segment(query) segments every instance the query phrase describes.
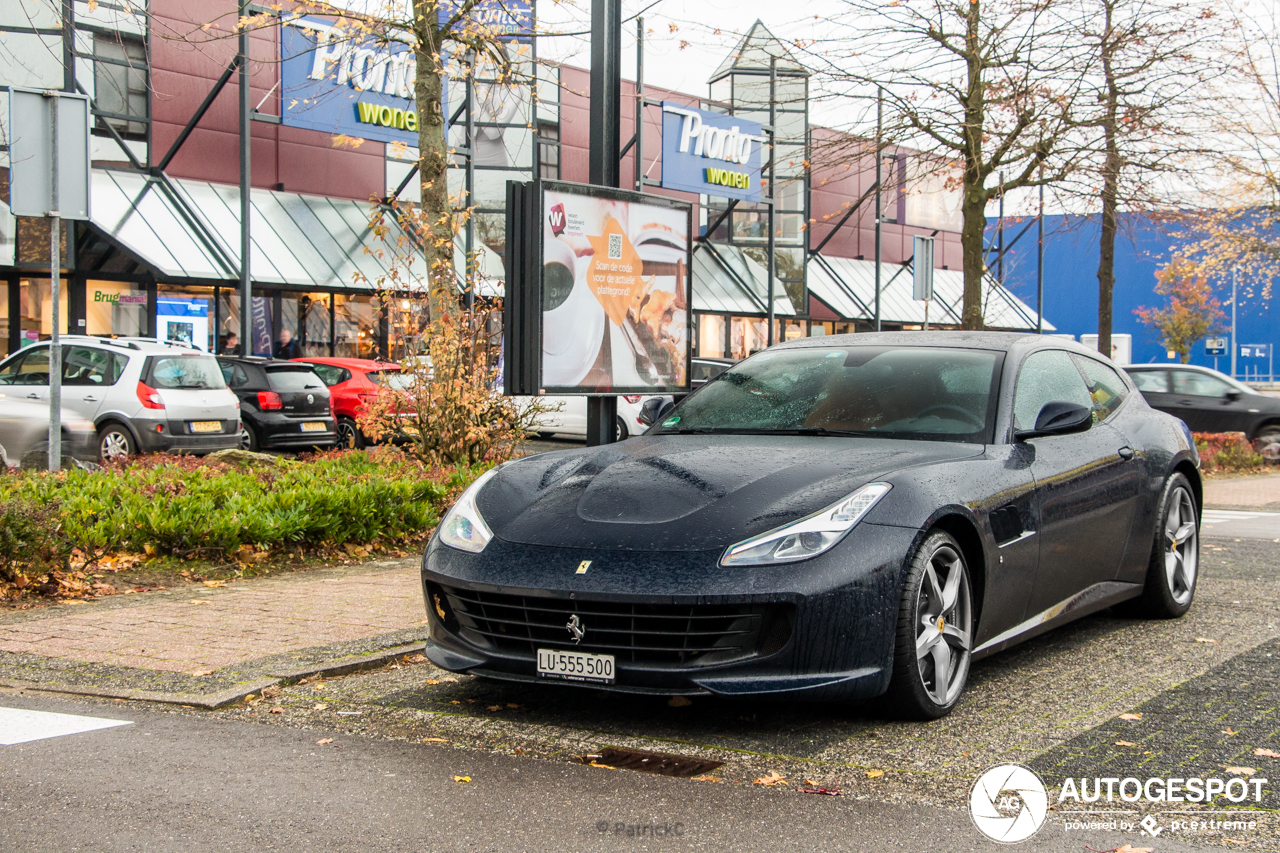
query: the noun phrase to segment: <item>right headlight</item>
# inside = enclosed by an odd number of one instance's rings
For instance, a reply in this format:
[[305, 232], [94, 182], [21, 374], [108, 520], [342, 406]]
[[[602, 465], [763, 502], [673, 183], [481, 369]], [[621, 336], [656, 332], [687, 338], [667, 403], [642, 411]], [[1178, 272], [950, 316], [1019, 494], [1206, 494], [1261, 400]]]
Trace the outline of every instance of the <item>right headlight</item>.
[[442, 543], [450, 547], [473, 553], [481, 553], [493, 535], [474, 502], [480, 490], [497, 471], [497, 466], [477, 478], [461, 495], [447, 513], [439, 527], [438, 534]]
[[784, 563], [804, 560], [825, 552], [842, 540], [857, 523], [892, 487], [889, 483], [875, 482], [864, 486], [832, 505], [814, 514], [734, 545], [727, 549], [720, 561], [721, 566], [746, 566]]

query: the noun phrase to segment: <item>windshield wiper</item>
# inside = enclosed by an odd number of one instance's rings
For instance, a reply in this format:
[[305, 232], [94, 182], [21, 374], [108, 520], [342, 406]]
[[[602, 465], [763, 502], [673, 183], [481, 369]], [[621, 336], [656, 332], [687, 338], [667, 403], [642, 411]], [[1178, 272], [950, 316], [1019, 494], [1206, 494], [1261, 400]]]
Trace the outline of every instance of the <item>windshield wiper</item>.
[[809, 428], [771, 429], [755, 428], [735, 428], [731, 427], [711, 428], [686, 428], [663, 429], [661, 434], [706, 434], [729, 435], [786, 435], [852, 437], [877, 435], [873, 432], [849, 430], [835, 430], [817, 427]]

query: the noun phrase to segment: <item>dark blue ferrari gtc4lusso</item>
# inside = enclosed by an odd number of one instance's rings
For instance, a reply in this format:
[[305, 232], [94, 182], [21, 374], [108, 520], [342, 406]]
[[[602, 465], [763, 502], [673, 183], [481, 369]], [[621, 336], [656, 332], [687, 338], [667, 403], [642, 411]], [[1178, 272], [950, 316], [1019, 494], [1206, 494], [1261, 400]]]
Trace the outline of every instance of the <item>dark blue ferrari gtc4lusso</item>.
[[737, 364], [684, 400], [643, 437], [619, 444], [542, 454], [510, 461], [478, 478], [450, 510], [427, 547], [421, 572], [431, 627], [425, 654], [441, 668], [497, 679], [585, 684], [612, 690], [677, 695], [722, 694], [836, 700], [882, 697], [888, 711], [906, 718], [938, 718], [954, 707], [966, 684], [971, 661], [1103, 608], [1155, 618], [1180, 617], [1192, 603], [1197, 574], [1201, 484], [1194, 442], [1182, 421], [1151, 409], [1129, 379], [1095, 352], [1061, 339], [1002, 333], [914, 332], [822, 337], [778, 345]]

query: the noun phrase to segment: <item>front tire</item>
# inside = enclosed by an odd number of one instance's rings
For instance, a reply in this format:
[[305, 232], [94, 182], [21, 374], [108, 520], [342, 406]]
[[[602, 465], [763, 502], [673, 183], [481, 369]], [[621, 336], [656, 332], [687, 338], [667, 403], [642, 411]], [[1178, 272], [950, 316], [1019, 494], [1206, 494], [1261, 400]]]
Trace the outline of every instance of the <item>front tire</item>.
[[945, 716], [955, 707], [966, 686], [970, 666], [973, 629], [972, 585], [963, 552], [955, 539], [943, 531], [936, 531], [928, 535], [913, 559], [900, 605], [891, 683], [882, 701], [885, 709], [893, 717], [912, 720], [932, 720]]
[[1198, 574], [1199, 542], [1199, 514], [1191, 484], [1183, 474], [1175, 473], [1167, 481], [1158, 506], [1157, 516], [1158, 522], [1142, 595], [1116, 608], [1121, 614], [1149, 618], [1179, 618], [1188, 611], [1193, 601]]
[[130, 431], [125, 427], [116, 423], [110, 423], [103, 426], [98, 432], [99, 452], [100, 459], [105, 462], [118, 461], [137, 453], [137, 445]]

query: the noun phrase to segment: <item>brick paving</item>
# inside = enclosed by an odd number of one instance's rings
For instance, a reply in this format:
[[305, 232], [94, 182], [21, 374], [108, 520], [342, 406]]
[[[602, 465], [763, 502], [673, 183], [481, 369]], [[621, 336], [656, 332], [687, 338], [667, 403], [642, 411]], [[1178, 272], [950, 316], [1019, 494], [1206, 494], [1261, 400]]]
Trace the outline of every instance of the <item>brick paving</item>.
[[361, 639], [423, 625], [425, 618], [418, 575], [413, 566], [363, 571], [336, 577], [299, 574], [235, 583], [219, 589], [191, 586], [188, 599], [139, 597], [127, 607], [58, 608], [56, 613], [0, 624], [0, 651], [63, 658], [84, 662], [174, 672], [204, 672], [297, 649]]
[[1248, 476], [1226, 479], [1207, 479], [1204, 486], [1206, 507], [1249, 508], [1280, 507], [1280, 474], [1268, 475]]

